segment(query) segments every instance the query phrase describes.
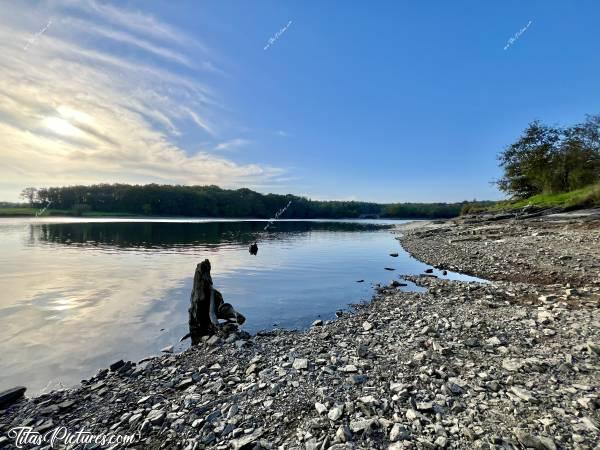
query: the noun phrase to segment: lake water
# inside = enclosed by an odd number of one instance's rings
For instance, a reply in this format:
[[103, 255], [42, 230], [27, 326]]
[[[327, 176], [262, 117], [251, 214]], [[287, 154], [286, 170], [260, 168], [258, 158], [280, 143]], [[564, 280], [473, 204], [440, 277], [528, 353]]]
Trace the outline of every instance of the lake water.
[[[275, 327], [294, 328], [308, 327], [315, 319], [334, 319], [336, 311], [372, 297], [374, 283], [388, 283], [400, 275], [422, 273], [427, 266], [409, 256], [395, 239], [390, 227], [402, 221], [277, 221], [265, 232], [266, 221], [131, 219], [0, 219], [0, 390], [24, 384], [31, 396], [53, 388], [72, 385], [119, 359], [138, 361], [173, 343], [178, 351], [189, 345], [189, 340], [179, 345], [179, 339], [187, 333], [187, 312], [195, 265], [206, 258], [211, 260], [214, 286], [248, 319], [243, 329], [252, 332]], [[248, 246], [257, 239], [259, 246], [258, 256], [249, 255]], [[475, 278], [449, 273], [448, 278], [470, 280]], [[397, 258], [388, 256], [392, 252], [400, 254]]]

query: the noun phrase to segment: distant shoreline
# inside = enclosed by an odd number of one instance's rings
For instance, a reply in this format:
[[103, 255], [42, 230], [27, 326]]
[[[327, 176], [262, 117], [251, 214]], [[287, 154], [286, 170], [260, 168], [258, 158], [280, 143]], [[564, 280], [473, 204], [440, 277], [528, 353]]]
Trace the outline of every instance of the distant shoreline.
[[[562, 409], [597, 395], [599, 335], [593, 316], [600, 294], [600, 282], [591, 270], [598, 262], [598, 218], [570, 214], [524, 220], [478, 218], [441, 224], [425, 223], [400, 229], [399, 242], [412, 256], [439, 269], [445, 268], [488, 278], [494, 283], [470, 283], [434, 277], [429, 273], [401, 277], [428, 289], [424, 292], [403, 292], [393, 284], [379, 287], [371, 302], [356, 305], [355, 310], [331, 321], [317, 320], [310, 329], [299, 331], [274, 330], [249, 337], [237, 332], [218, 334], [178, 354], [167, 353], [135, 362], [120, 360], [73, 388], [19, 401], [1, 411], [9, 423], [37, 422], [36, 431], [44, 432], [58, 426], [77, 424], [100, 432], [137, 433], [139, 446], [158, 450], [167, 440], [172, 448], [200, 443], [208, 448], [246, 448], [263, 443], [268, 447], [298, 448], [308, 442], [311, 448], [350, 448], [352, 443], [367, 444], [363, 448], [405, 448], [402, 442], [421, 443], [428, 448], [480, 448], [493, 434], [505, 446], [521, 443], [524, 447], [571, 448], [576, 443], [592, 448], [597, 431], [594, 410]], [[549, 434], [539, 421], [550, 416], [557, 430]], [[472, 410], [488, 411], [472, 422]], [[590, 394], [582, 398], [581, 389]]]
[[[268, 221], [272, 219], [261, 217], [233, 217], [211, 216], [190, 216], [168, 215], [144, 215], [132, 213], [120, 212], [90, 212], [77, 215], [69, 211], [59, 210], [47, 210], [42, 214], [36, 217], [36, 214], [39, 210], [35, 208], [0, 208], [0, 218], [70, 218], [80, 218], [84, 219], [97, 218], [112, 218], [116, 219], [120, 218], [139, 219], [164, 219], [219, 220], [226, 220], [230, 221], [245, 220]], [[279, 218], [278, 221], [293, 220], [297, 221], [324, 220], [338, 221], [341, 220], [359, 220], [363, 221], [376, 220], [437, 220], [430, 217], [421, 216], [423, 217], [338, 217], [334, 218], [328, 217], [294, 218]]]

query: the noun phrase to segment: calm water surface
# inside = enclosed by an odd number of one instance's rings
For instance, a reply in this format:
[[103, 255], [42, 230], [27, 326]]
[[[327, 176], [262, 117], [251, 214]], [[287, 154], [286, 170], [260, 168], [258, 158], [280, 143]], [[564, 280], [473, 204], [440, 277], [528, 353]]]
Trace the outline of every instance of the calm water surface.
[[[118, 359], [138, 360], [172, 344], [181, 350], [189, 343], [178, 344], [179, 339], [187, 333], [187, 311], [195, 265], [207, 257], [211, 260], [213, 281], [225, 298], [248, 317], [244, 329], [251, 332], [275, 327], [294, 328], [306, 327], [317, 318], [333, 319], [335, 311], [372, 297], [372, 283], [386, 283], [402, 274], [421, 273], [427, 267], [404, 252], [390, 231], [391, 221], [278, 221], [265, 233], [265, 221], [133, 219], [0, 219], [0, 390], [17, 385], [27, 385], [29, 396], [54, 388], [72, 385]], [[250, 256], [247, 246], [255, 240], [259, 243], [258, 256]], [[449, 274], [449, 278], [471, 280], [468, 276]], [[392, 252], [400, 253], [398, 258], [389, 257]]]

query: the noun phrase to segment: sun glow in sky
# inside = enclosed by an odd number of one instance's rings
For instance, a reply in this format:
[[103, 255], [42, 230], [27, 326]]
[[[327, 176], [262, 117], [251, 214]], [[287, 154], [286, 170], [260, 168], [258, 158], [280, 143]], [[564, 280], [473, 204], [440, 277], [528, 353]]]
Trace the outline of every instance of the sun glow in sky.
[[204, 45], [202, 37], [189, 34], [134, 6], [93, 0], [74, 2], [67, 0], [11, 2], [0, 0], [0, 65], [3, 69], [0, 75], [0, 200], [16, 201], [22, 188], [30, 185], [35, 187], [106, 182], [192, 184], [218, 184], [224, 187], [247, 187], [265, 190], [281, 186], [286, 170], [271, 165], [266, 157], [257, 162], [251, 157], [234, 158], [232, 150], [227, 156], [223, 150], [241, 149], [252, 141], [244, 137], [245, 127], [236, 117], [213, 85], [229, 75], [219, 65], [219, 55]]
[[[500, 175], [496, 155], [534, 119], [563, 126], [579, 122], [588, 114], [597, 114], [600, 34], [596, 31], [600, 5], [597, 1], [531, 0], [436, 2], [341, 2], [222, 1], [56, 0], [0, 0], [0, 200], [17, 201], [22, 188], [99, 183], [216, 184], [227, 189], [245, 187], [263, 192], [290, 193], [321, 199], [350, 199], [380, 201], [455, 201], [501, 197], [491, 182]], [[532, 24], [506, 49], [507, 41], [527, 24]]]
[[70, 136], [74, 136], [79, 134], [79, 129], [75, 127], [68, 121], [62, 118], [58, 117], [49, 117], [44, 120], [44, 124], [47, 128], [56, 133], [61, 135]]

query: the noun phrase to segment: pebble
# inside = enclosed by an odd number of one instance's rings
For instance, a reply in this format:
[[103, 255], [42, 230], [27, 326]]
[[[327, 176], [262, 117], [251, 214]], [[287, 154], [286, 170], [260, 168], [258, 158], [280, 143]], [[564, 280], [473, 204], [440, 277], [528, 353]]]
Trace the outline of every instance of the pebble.
[[510, 390], [517, 396], [523, 400], [529, 402], [533, 401], [534, 399], [533, 395], [527, 390], [517, 387], [513, 386]]
[[327, 408], [324, 404], [317, 402], [315, 404], [315, 408], [320, 415], [324, 414], [327, 412]]
[[308, 368], [308, 359], [302, 358], [296, 358], [293, 363], [293, 368], [297, 370], [307, 370]]
[[338, 405], [329, 410], [329, 411], [327, 415], [330, 420], [335, 421], [336, 421], [342, 417], [344, 409], [344, 405]]
[[[323, 321], [304, 331], [271, 330], [252, 336], [239, 330], [223, 331], [182, 352], [161, 354], [137, 364], [120, 360], [78, 386], [0, 407], [3, 424], [28, 424], [38, 431], [65, 425], [76, 431], [84, 426], [99, 433], [139, 431], [141, 441], [131, 447], [196, 449], [289, 448], [339, 449], [364, 448], [471, 448], [493, 450], [500, 448], [594, 448], [600, 428], [598, 424], [600, 357], [597, 309], [600, 302], [600, 280], [597, 274], [600, 230], [567, 224], [540, 230], [539, 223], [522, 221], [463, 224], [459, 221], [427, 225], [421, 224], [400, 238], [410, 251], [431, 266], [464, 271], [493, 279], [493, 283], [462, 282], [419, 275], [401, 277], [424, 288], [419, 292], [403, 292], [390, 286], [380, 286], [371, 304], [360, 304], [333, 321]], [[556, 252], [579, 255], [552, 267]], [[544, 231], [543, 239], [531, 237], [537, 231]], [[544, 278], [548, 266], [557, 272]]]

